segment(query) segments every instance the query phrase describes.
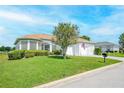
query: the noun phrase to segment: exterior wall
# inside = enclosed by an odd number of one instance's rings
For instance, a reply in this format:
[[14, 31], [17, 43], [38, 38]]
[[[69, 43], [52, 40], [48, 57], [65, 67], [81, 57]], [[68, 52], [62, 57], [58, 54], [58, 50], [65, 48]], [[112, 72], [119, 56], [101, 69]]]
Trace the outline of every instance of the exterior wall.
[[42, 50], [42, 43], [40, 42], [38, 42], [38, 50]]
[[16, 50], [19, 50], [19, 43], [17, 43], [15, 47], [16, 47]]
[[74, 44], [76, 45], [72, 45], [68, 46], [66, 54], [68, 55], [75, 56], [79, 56], [79, 44]]
[[67, 55], [76, 56], [85, 56], [94, 55], [94, 47], [95, 49], [94, 44], [84, 43], [77, 43], [79, 44], [72, 45], [67, 48], [67, 52], [66, 53]]
[[95, 50], [94, 44], [88, 43], [80, 43], [79, 46], [79, 50], [80, 48], [79, 52], [80, 56], [86, 55], [84, 56], [94, 55], [94, 48]]

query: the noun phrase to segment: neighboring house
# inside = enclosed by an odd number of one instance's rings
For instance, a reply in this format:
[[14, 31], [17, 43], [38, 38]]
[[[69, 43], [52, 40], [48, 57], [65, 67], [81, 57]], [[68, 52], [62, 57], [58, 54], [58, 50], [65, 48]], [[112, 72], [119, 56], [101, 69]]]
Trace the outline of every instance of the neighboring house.
[[102, 52], [106, 52], [115, 51], [119, 51], [119, 45], [115, 44], [111, 42], [97, 42], [95, 45], [96, 48], [101, 48]]
[[[53, 40], [55, 37], [51, 35], [43, 34], [33, 34], [29, 35], [26, 35], [20, 38], [17, 38], [15, 42], [16, 49], [19, 50], [47, 50], [51, 52], [55, 50], [60, 50], [61, 48], [60, 46], [55, 44]], [[94, 43], [91, 42], [84, 39], [78, 38], [77, 41], [77, 43], [69, 46], [67, 49], [67, 50], [66, 54], [69, 55], [81, 56], [86, 55], [93, 55], [94, 53]]]

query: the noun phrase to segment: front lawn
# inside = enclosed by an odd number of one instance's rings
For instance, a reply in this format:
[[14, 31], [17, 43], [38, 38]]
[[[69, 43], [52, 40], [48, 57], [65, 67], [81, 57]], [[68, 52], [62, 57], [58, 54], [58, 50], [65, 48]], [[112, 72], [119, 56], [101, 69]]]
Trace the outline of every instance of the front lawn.
[[2, 62], [0, 60], [0, 87], [31, 87], [46, 83], [63, 78], [69, 76], [83, 72], [97, 68], [108, 65], [113, 64], [119, 62], [118, 60], [107, 59], [107, 64], [103, 63], [103, 59], [102, 58], [88, 57], [71, 57], [70, 59], [66, 59], [66, 61], [60, 58], [56, 58], [43, 56], [38, 56], [40, 57], [35, 57], [31, 58], [16, 60], [9, 60], [9, 61], [3, 57]]
[[112, 56], [119, 57], [124, 57], [124, 54], [122, 53], [117, 53], [119, 52], [115, 53], [108, 53], [108, 56]]
[[8, 58], [6, 54], [0, 54], [0, 62], [3, 62], [7, 60]]

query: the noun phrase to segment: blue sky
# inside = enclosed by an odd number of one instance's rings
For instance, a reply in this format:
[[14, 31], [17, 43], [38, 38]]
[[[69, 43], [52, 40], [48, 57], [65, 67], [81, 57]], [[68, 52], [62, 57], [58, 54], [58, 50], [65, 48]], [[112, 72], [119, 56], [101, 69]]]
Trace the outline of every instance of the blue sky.
[[16, 39], [16, 38], [20, 37], [24, 35], [31, 34], [41, 34], [43, 33], [48, 34], [52, 34], [54, 27], [55, 26], [60, 22], [70, 22], [79, 26], [80, 30], [80, 35], [86, 35], [90, 36], [93, 42], [106, 41], [115, 42], [113, 43], [118, 43], [118, 38], [120, 34], [124, 32], [124, 6], [0, 6], [0, 45], [11, 46], [13, 46], [13, 44]]

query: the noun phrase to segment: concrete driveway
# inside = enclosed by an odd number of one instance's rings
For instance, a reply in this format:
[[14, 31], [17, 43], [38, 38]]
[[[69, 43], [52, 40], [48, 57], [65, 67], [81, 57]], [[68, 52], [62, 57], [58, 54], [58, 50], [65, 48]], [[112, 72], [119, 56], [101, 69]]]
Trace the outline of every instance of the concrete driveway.
[[[117, 65], [113, 66], [112, 66], [108, 68], [98, 70], [94, 71], [91, 73], [86, 74], [78, 76], [75, 78], [74, 78], [60, 82], [46, 87], [57, 88], [124, 88], [124, 62], [121, 63]], [[110, 57], [108, 58], [117, 59], [123, 61], [124, 61], [124, 58], [116, 57]], [[101, 56], [97, 56], [95, 57], [99, 57]]]

